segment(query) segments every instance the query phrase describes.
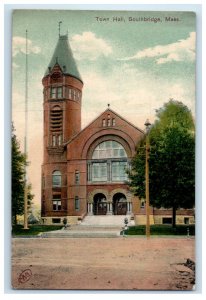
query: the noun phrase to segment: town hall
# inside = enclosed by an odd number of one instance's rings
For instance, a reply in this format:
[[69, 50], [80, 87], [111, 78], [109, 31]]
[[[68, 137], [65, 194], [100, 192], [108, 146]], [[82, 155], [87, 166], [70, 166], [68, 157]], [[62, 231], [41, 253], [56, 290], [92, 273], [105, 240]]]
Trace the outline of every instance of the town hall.
[[[44, 118], [43, 143], [42, 186], [41, 213], [44, 224], [63, 224], [63, 219], [67, 219], [68, 223], [77, 224], [81, 222], [88, 216], [126, 216], [137, 224], [146, 224], [145, 201], [132, 194], [128, 182], [128, 172], [131, 166], [131, 161], [135, 154], [137, 144], [144, 136], [144, 131], [128, 121], [117, 113], [105, 101], [105, 110], [83, 129], [81, 125], [83, 93], [83, 81], [72, 53], [67, 35], [59, 35], [56, 47], [42, 80], [43, 88], [43, 106]], [[150, 207], [150, 224], [171, 224], [171, 210], [157, 209]], [[189, 224], [193, 222], [193, 217], [190, 210], [177, 211], [177, 223], [184, 224]]]

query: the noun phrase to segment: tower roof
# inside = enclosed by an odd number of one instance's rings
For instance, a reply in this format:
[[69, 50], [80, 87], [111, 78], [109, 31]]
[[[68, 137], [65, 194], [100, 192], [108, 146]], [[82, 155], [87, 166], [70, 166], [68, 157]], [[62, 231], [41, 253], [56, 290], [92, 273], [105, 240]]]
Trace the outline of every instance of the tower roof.
[[53, 55], [51, 60], [45, 73], [45, 76], [49, 75], [49, 70], [51, 67], [51, 71], [57, 63], [61, 67], [63, 74], [65, 74], [70, 75], [78, 79], [82, 82], [83, 82], [80, 74], [77, 68], [76, 62], [75, 62], [70, 45], [68, 40], [68, 36], [66, 35], [60, 35]]

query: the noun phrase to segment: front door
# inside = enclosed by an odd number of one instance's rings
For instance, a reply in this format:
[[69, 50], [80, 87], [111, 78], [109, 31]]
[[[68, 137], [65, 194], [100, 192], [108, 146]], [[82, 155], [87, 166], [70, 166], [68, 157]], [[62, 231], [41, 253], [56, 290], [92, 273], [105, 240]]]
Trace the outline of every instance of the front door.
[[127, 213], [127, 201], [125, 195], [121, 193], [118, 193], [113, 196], [113, 214], [116, 215], [126, 215]]
[[107, 213], [107, 205], [106, 198], [104, 194], [99, 193], [95, 195], [94, 198], [93, 211], [94, 215], [106, 215]]

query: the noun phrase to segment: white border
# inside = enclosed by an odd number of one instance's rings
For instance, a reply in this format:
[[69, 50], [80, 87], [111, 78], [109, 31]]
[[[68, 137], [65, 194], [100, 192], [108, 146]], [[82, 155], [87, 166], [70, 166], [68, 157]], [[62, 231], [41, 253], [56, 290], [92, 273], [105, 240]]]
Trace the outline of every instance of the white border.
[[[202, 4], [203, 11], [201, 15], [206, 16], [205, 6], [204, 1], [172, 1], [172, 5], [167, 1], [147, 1], [131, 1], [127, 4], [121, 0], [116, 4], [109, 1], [104, 1], [104, 4], [97, 4], [96, 1], [74, 1], [74, 4], [69, 1], [47, 1], [35, 0], [35, 4], [30, 4], [30, 1], [11, 1], [3, 0], [0, 4], [0, 31], [5, 39], [5, 44], [1, 44], [0, 53], [0, 65], [4, 67], [5, 75], [6, 73], [5, 81], [3, 81], [4, 75], [2, 74], [0, 82], [0, 90], [4, 92], [6, 98], [3, 98], [0, 113], [0, 139], [5, 141], [4, 147], [0, 147], [0, 166], [5, 165], [5, 170], [1, 174], [1, 183], [5, 189], [3, 194], [1, 200], [5, 199], [5, 212], [3, 206], [1, 206], [1, 220], [6, 222], [0, 224], [5, 224], [5, 229], [3, 232], [3, 227], [0, 228], [0, 235], [2, 239], [4, 233], [6, 238], [10, 233], [10, 224], [6, 212], [8, 212], [8, 203], [10, 191], [10, 162], [9, 158], [10, 146], [8, 142], [10, 132], [8, 127], [10, 126], [10, 106], [8, 103], [11, 89], [9, 80], [10, 68], [10, 54], [7, 47], [11, 47], [10, 38], [8, 32], [10, 20], [7, 19], [8, 15], [4, 15], [4, 9], [22, 8], [29, 9], [33, 8], [42, 9], [90, 9], [97, 10], [97, 9], [130, 10], [189, 10], [189, 5], [191, 5], [191, 10], [195, 10], [195, 5]], [[197, 113], [196, 117], [198, 121], [197, 126], [197, 155], [197, 160], [198, 174], [197, 172], [198, 200], [205, 199], [205, 188], [206, 184], [201, 184], [202, 178], [206, 178], [205, 173], [205, 161], [201, 154], [206, 153], [205, 138], [202, 141], [202, 132], [205, 127], [205, 118], [201, 116], [205, 111], [205, 102], [201, 100], [201, 81], [200, 77], [201, 71], [201, 57], [198, 57], [198, 73], [199, 79], [197, 82], [197, 94], [198, 98]], [[153, 299], [159, 299], [166, 296], [169, 297], [182, 297], [186, 296], [189, 300], [192, 296], [198, 297], [202, 297], [206, 295], [204, 281], [203, 279], [202, 293], [199, 289], [195, 293], [191, 292], [147, 292], [114, 292], [116, 293], [104, 291], [100, 294], [99, 292], [75, 292], [69, 291], [61, 292], [61, 297], [74, 298], [81, 296], [87, 299], [99, 297], [103, 298], [112, 295], [113, 298], [117, 294], [118, 298], [151, 297], [151, 293]], [[18, 299], [22, 299], [22, 297], [36, 298], [36, 294], [49, 294], [49, 298], [56, 299], [58, 291], [18, 291], [8, 290], [8, 280], [10, 280], [10, 265], [8, 261], [10, 258], [10, 240], [5, 238], [4, 252], [1, 246], [1, 259], [0, 263], [2, 273], [1, 278], [0, 292], [2, 297], [14, 296]], [[202, 248], [203, 258], [198, 263], [203, 266], [206, 266], [204, 255], [205, 251], [205, 238], [203, 235], [201, 244], [201, 223], [197, 227], [198, 242], [196, 248], [198, 255], [198, 261]], [[203, 200], [201, 211], [205, 213], [205, 204]], [[202, 50], [205, 54], [205, 40], [203, 39]], [[204, 214], [202, 220], [203, 221], [202, 228], [206, 228]], [[203, 56], [202, 66], [206, 66], [205, 61], [205, 57]], [[200, 35], [201, 32], [201, 24], [197, 30]], [[198, 49], [201, 49], [201, 40], [199, 40]], [[203, 267], [203, 278], [205, 278], [205, 267]], [[205, 92], [204, 85], [202, 99], [204, 99]], [[206, 21], [203, 18], [203, 29]], [[206, 71], [203, 69], [203, 79]], [[199, 218], [201, 221], [201, 212], [199, 212]], [[5, 260], [5, 269], [2, 268]], [[4, 46], [6, 50], [3, 56]], [[4, 105], [5, 107], [5, 118], [4, 115]], [[150, 4], [148, 8], [145, 4]], [[4, 22], [6, 26], [4, 30]], [[201, 277], [201, 273], [197, 277]]]

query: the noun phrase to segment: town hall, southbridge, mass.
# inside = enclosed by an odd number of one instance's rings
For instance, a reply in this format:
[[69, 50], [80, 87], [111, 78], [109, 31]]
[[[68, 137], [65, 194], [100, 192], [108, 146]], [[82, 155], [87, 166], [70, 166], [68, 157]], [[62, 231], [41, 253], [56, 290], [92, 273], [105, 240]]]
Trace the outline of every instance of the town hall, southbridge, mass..
[[[52, 57], [42, 80], [43, 85], [44, 139], [42, 177], [41, 216], [44, 224], [62, 224], [65, 217], [70, 224], [76, 224], [84, 220], [89, 216], [111, 216], [115, 217], [122, 215], [134, 220], [135, 224], [146, 224], [145, 202], [132, 194], [129, 187], [127, 171], [130, 167], [131, 160], [135, 154], [136, 145], [142, 139], [144, 132], [112, 110], [109, 105], [99, 116], [83, 129], [81, 129], [81, 113], [83, 82], [74, 59], [67, 35], [60, 35]], [[150, 208], [150, 224], [170, 224], [172, 220], [172, 210]], [[177, 210], [177, 224], [190, 224], [194, 222], [193, 210]]]

